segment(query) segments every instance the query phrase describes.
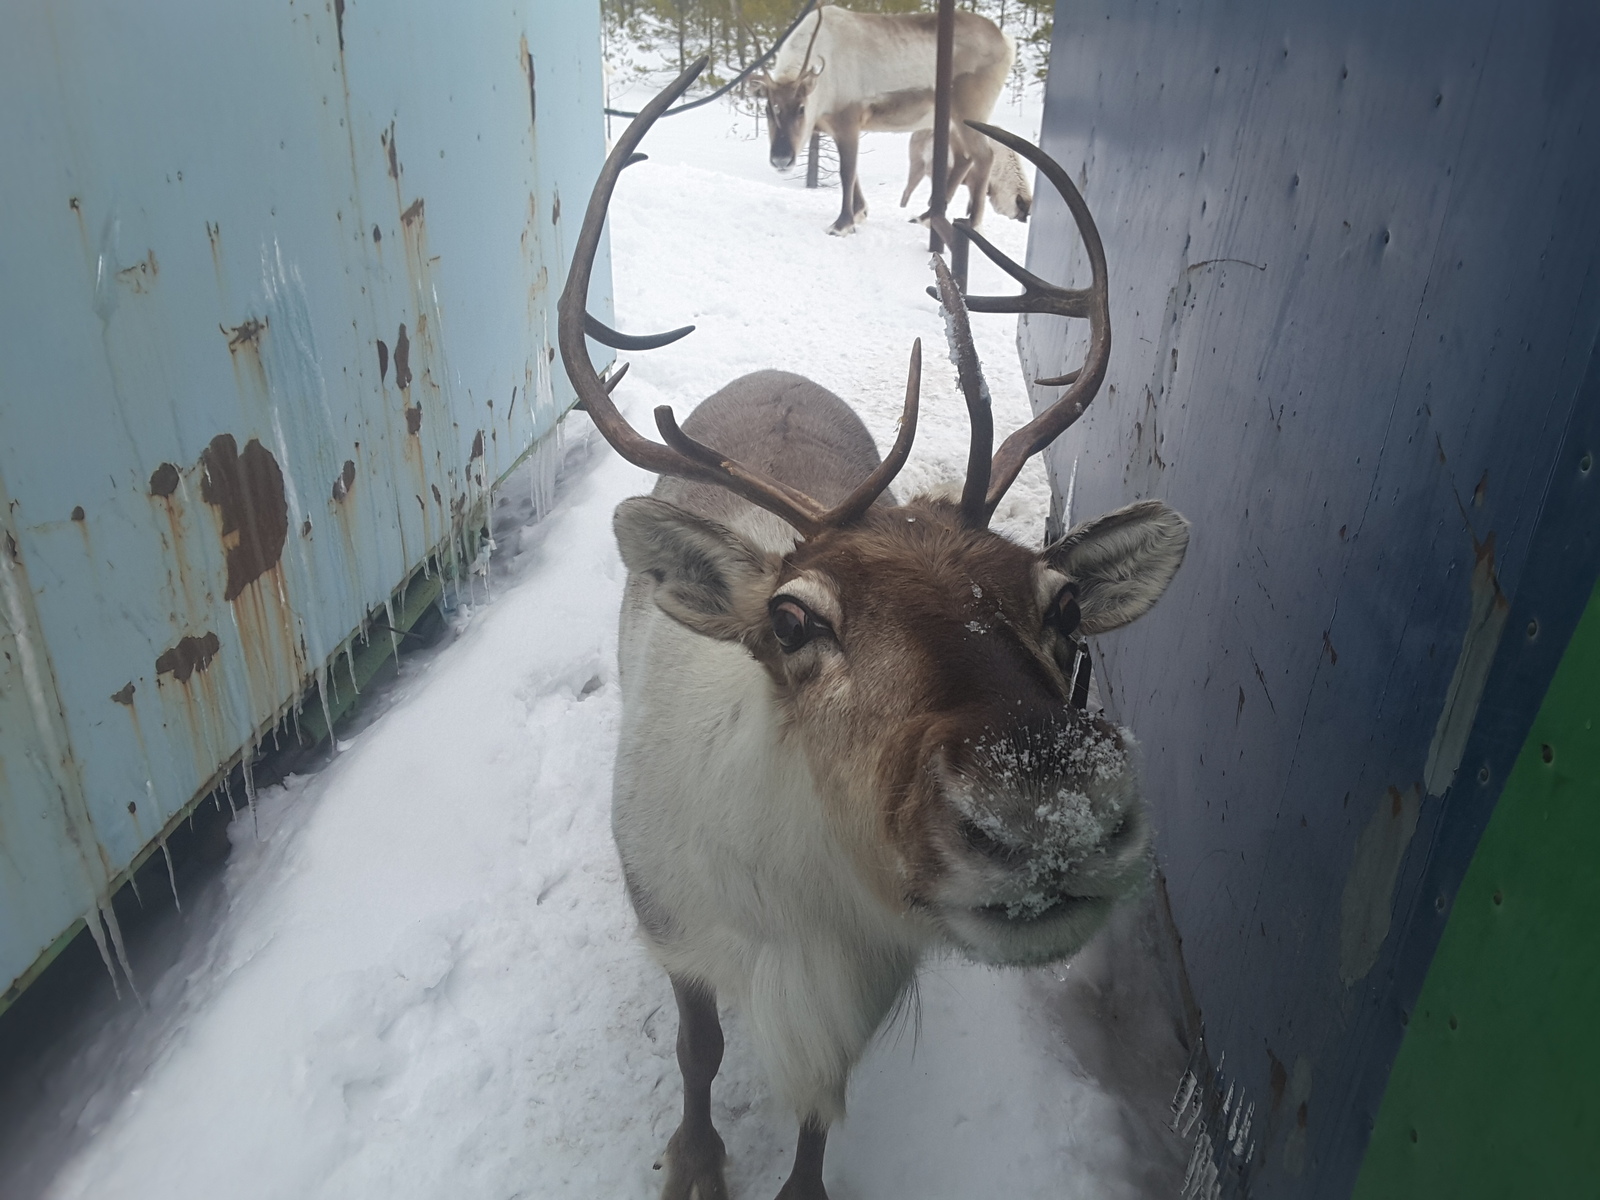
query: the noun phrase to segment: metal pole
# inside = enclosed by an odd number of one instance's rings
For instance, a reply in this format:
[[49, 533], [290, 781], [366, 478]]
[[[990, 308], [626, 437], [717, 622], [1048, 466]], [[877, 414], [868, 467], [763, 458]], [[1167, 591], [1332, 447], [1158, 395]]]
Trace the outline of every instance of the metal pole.
[[[944, 196], [948, 172], [954, 5], [954, 0], [940, 0], [938, 9], [932, 176], [932, 193], [930, 201], [930, 213], [941, 218], [945, 211]], [[936, 254], [944, 248], [937, 232], [930, 231], [930, 250]]]
[[950, 267], [952, 275], [960, 292], [965, 295], [967, 291], [969, 251], [969, 242], [964, 232], [972, 226], [966, 218], [957, 217], [951, 224], [954, 236], [950, 248]]
[[813, 130], [809, 144], [805, 186], [809, 189], [816, 189], [819, 185], [820, 131]]

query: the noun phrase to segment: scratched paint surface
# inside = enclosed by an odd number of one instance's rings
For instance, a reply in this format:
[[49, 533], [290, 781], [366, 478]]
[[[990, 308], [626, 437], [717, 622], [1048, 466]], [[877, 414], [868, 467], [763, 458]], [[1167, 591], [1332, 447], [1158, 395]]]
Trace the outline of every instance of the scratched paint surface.
[[[573, 397], [553, 359], [554, 299], [569, 248], [558, 195], [585, 195], [604, 150], [596, 4], [541, 0], [494, 9], [308, 2], [255, 6], [24, 1], [0, 14], [0, 157], [0, 477], [7, 541], [0, 825], [0, 985], [20, 975], [224, 765], [282, 716], [363, 621], [431, 554], [447, 558], [492, 483], [551, 427]], [[592, 307], [610, 312], [609, 268], [602, 262]]]
[[[1591, 453], [1600, 380], [1586, 378], [1600, 325], [1599, 161], [1587, 150], [1600, 117], [1594, 8], [1575, 3], [1200, 3], [1063, 6], [1056, 24], [1043, 136], [1083, 189], [1105, 239], [1111, 275], [1113, 350], [1105, 391], [1049, 458], [1060, 496], [1075, 465], [1077, 517], [1146, 496], [1164, 497], [1195, 521], [1189, 556], [1172, 589], [1147, 619], [1097, 646], [1107, 704], [1144, 742], [1162, 859], [1213, 1068], [1227, 1055], [1209, 1129], [1227, 1135], [1255, 1105], [1249, 1136], [1229, 1144], [1221, 1186], [1263, 1197], [1348, 1195], [1401, 1031], [1472, 849], [1600, 564], [1593, 534], [1560, 532], [1600, 516]], [[1041, 188], [1029, 265], [1047, 277], [1088, 279], [1061, 203]], [[1044, 318], [1024, 325], [1021, 347], [1031, 375], [1053, 375], [1082, 358], [1083, 333]]]

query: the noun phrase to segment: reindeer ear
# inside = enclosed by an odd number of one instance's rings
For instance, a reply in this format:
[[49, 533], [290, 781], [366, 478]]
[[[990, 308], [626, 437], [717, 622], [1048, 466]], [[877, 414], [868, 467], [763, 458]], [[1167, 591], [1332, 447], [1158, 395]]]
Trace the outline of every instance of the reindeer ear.
[[654, 602], [668, 615], [698, 633], [720, 640], [738, 640], [757, 628], [764, 628], [767, 599], [776, 576], [777, 564], [726, 527], [650, 497], [634, 497], [619, 504], [612, 519], [621, 557], [630, 573], [654, 580]]
[[1045, 560], [1077, 583], [1082, 632], [1093, 635], [1121, 627], [1146, 613], [1166, 590], [1182, 562], [1188, 545], [1189, 522], [1161, 501], [1147, 500], [1108, 513], [1079, 525], [1042, 553]]

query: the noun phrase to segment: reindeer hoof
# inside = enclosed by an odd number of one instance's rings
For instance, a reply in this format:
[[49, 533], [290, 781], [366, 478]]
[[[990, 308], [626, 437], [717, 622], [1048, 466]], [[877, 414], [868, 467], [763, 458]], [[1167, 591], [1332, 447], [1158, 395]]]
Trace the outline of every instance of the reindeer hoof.
[[667, 1174], [660, 1200], [729, 1200], [722, 1167], [726, 1157], [723, 1141], [714, 1129], [708, 1126], [701, 1132], [690, 1136], [681, 1126], [671, 1139], [664, 1157]]
[[855, 225], [853, 222], [848, 224], [843, 225], [836, 223], [828, 227], [827, 232], [831, 235], [840, 237], [849, 235], [855, 233]]

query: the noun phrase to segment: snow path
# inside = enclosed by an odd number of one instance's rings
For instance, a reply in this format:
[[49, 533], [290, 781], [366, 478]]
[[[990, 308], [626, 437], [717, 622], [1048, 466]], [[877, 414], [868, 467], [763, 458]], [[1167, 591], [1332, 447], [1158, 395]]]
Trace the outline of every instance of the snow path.
[[[151, 986], [152, 1009], [121, 1027], [151, 1064], [126, 1090], [62, 1115], [88, 1135], [45, 1194], [65, 1198], [560, 1197], [654, 1198], [660, 1181], [650, 1167], [675, 1125], [679, 1096], [670, 987], [636, 942], [609, 834], [609, 774], [618, 720], [614, 620], [623, 578], [608, 526], [614, 503], [651, 485], [572, 419], [567, 436], [582, 469], [569, 472], [554, 510], [497, 569], [494, 598], [460, 621], [456, 641], [401, 678], [391, 707], [326, 768], [261, 795], [259, 841], [238, 821], [213, 925], [191, 929], [179, 961]], [[694, 322], [700, 330], [672, 348], [638, 355], [618, 398], [637, 423], [657, 402], [680, 411], [741, 372], [771, 365], [805, 372], [857, 404], [882, 445], [900, 412], [910, 338], [924, 338], [923, 424], [900, 494], [959, 475], [968, 436], [928, 272], [925, 235], [894, 206], [903, 182], [905, 137], [869, 137], [862, 163], [872, 218], [850, 239], [824, 236], [838, 193], [778, 178], [720, 107], [665, 123], [645, 142], [653, 160], [628, 171], [612, 211], [619, 324], [636, 333]], [[920, 1023], [889, 1030], [855, 1075], [851, 1116], [831, 1137], [827, 1183], [835, 1200], [1132, 1196], [1138, 1171], [1117, 1106], [1079, 1068], [1036, 1007], [1042, 976], [932, 963], [920, 983]], [[715, 1098], [735, 1198], [767, 1200], [788, 1170], [794, 1120], [771, 1102], [735, 1014]], [[1003, 435], [1026, 417], [1010, 318], [974, 319]], [[1036, 542], [1048, 496], [1036, 466], [1007, 501], [1003, 527]], [[1027, 229], [992, 219], [987, 229], [1020, 259]], [[973, 290], [1011, 290], [975, 259]]]

